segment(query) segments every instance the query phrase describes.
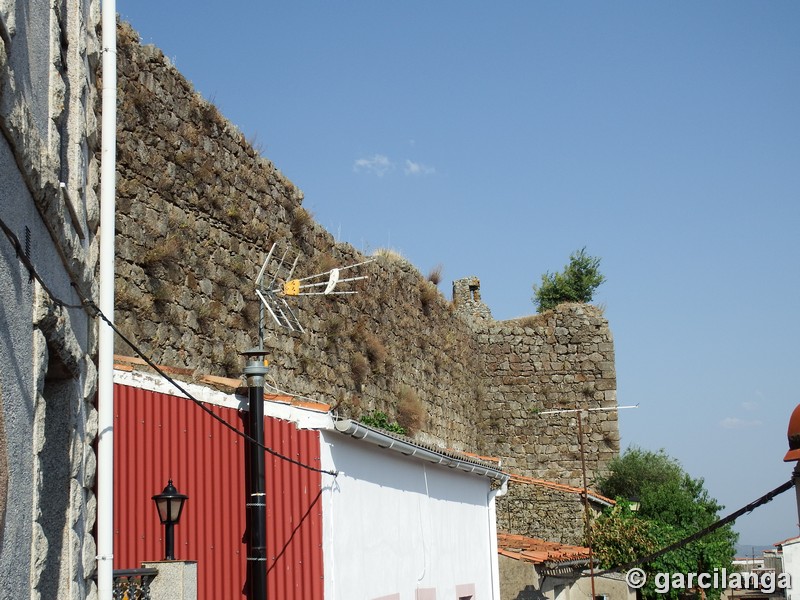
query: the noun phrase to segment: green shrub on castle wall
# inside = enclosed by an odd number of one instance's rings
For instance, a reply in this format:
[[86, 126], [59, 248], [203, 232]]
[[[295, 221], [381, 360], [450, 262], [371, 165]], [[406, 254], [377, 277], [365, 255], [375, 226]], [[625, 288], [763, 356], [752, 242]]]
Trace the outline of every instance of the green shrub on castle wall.
[[563, 302], [574, 302], [587, 303], [591, 301], [595, 290], [605, 281], [605, 277], [599, 272], [600, 258], [587, 255], [585, 247], [580, 250], [571, 254], [569, 264], [565, 266], [564, 271], [559, 273], [552, 273], [548, 272], [542, 275], [542, 285], [533, 285], [534, 295], [532, 299], [536, 305], [539, 312], [551, 309]]

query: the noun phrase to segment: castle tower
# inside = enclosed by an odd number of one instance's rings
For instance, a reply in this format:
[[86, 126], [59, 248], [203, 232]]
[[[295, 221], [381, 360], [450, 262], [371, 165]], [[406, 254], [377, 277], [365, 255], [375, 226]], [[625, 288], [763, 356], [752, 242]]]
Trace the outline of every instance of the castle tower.
[[464, 278], [453, 281], [453, 291], [452, 298], [457, 313], [469, 317], [483, 319], [492, 319], [491, 311], [487, 305], [482, 302], [480, 291], [480, 280], [474, 276]]

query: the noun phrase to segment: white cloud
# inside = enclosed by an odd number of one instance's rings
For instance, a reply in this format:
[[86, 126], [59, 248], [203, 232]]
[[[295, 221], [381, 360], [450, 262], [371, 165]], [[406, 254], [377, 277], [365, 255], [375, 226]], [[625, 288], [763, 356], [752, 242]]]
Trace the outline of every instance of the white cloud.
[[354, 163], [353, 170], [357, 173], [364, 172], [373, 174], [379, 177], [383, 177], [387, 173], [394, 169], [394, 165], [386, 155], [376, 154], [368, 158], [359, 158]]
[[431, 167], [406, 159], [405, 163], [405, 167], [404, 171], [406, 175], [419, 176], [427, 175], [431, 175], [435, 173], [435, 168]]
[[[380, 154], [376, 154], [370, 157], [361, 158], [354, 160], [353, 170], [357, 173], [368, 173], [376, 176], [381, 177], [393, 171], [396, 167], [395, 163], [387, 156]], [[425, 176], [435, 174], [436, 172], [435, 168], [407, 159], [403, 169], [406, 176]]]
[[754, 411], [760, 408], [760, 404], [759, 402], [751, 401], [745, 401], [741, 403], [742, 408], [747, 411]]
[[761, 426], [763, 421], [757, 420], [747, 420], [734, 417], [727, 417], [720, 422], [720, 426], [724, 429], [738, 430], [749, 429], [753, 429]]

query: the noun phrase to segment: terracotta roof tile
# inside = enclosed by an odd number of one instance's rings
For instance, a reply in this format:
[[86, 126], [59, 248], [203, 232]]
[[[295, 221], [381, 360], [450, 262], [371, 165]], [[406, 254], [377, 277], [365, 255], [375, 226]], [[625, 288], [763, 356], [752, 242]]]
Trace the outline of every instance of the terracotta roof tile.
[[[510, 480], [512, 482], [523, 483], [532, 485], [536, 485], [568, 493], [579, 494], [583, 494], [583, 489], [581, 488], [555, 482], [518, 475], [511, 475]], [[593, 490], [589, 489], [588, 494], [590, 500], [598, 501], [605, 504], [614, 505], [615, 501], [600, 494]]]
[[553, 563], [581, 560], [588, 560], [590, 550], [586, 547], [551, 542], [536, 538], [532, 538], [520, 535], [498, 532], [498, 550], [499, 554], [515, 559], [536, 564]]
[[789, 538], [780, 541], [773, 544], [774, 547], [779, 547], [790, 542], [796, 541], [796, 540], [800, 539], [799, 535]]
[[[178, 379], [191, 377], [194, 382], [203, 383], [228, 392], [237, 392], [243, 388], [243, 380], [209, 375], [196, 375], [192, 369], [161, 365], [157, 365], [162, 371]], [[264, 393], [264, 400], [281, 403], [325, 413], [330, 412], [330, 405], [320, 402], [299, 399], [287, 394], [274, 394]], [[130, 372], [138, 369], [143, 370], [150, 368], [146, 361], [140, 358], [120, 355], [114, 355], [114, 369]]]

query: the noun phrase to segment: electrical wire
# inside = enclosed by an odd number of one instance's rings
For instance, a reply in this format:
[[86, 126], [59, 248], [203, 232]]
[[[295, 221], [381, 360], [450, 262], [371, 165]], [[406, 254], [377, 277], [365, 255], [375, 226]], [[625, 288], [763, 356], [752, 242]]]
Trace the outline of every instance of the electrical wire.
[[647, 563], [667, 553], [682, 547], [713, 532], [718, 529], [734, 521], [741, 516], [752, 511], [760, 506], [769, 502], [777, 496], [792, 488], [794, 484], [793, 479], [785, 483], [738, 510], [691, 535], [690, 535], [646, 556], [642, 557], [619, 566], [614, 567], [595, 573], [595, 577], [614, 572], [626, 571], [637, 565]]
[[13, 246], [17, 256], [30, 273], [31, 278], [36, 280], [56, 306], [67, 308], [83, 308], [89, 316], [102, 319], [119, 337], [126, 344], [152, 368], [202, 410], [225, 427], [248, 442], [258, 446], [268, 453], [275, 457], [305, 469], [323, 474], [327, 474], [336, 477], [338, 472], [312, 466], [283, 455], [256, 440], [215, 413], [202, 402], [189, 393], [182, 385], [162, 370], [159, 366], [120, 331], [114, 324], [99, 308], [96, 304], [83, 293], [78, 284], [72, 281], [71, 286], [82, 300], [82, 304], [69, 304], [61, 300], [47, 285], [38, 273], [30, 260], [25, 253], [18, 238], [0, 217], [0, 227]]
[[[38, 273], [23, 248], [18, 238], [14, 233], [2, 219], [0, 219], [0, 226], [14, 248], [17, 257], [28, 270], [31, 280], [37, 280], [45, 292], [57, 306], [67, 308], [85, 308], [83, 304], [69, 304], [59, 299], [50, 289]], [[71, 285], [77, 289], [77, 286], [73, 281]]]
[[[316, 403], [324, 403], [317, 399], [302, 395], [293, 393], [283, 390], [279, 388], [275, 385], [271, 385], [269, 382], [265, 381], [265, 387], [269, 388], [278, 394], [280, 394], [294, 398]], [[274, 377], [273, 380], [274, 383]]]
[[106, 322], [119, 337], [152, 368], [207, 414], [251, 444], [255, 444], [271, 455], [275, 457], [311, 471], [327, 474], [336, 477], [338, 472], [323, 469], [309, 465], [283, 455], [260, 442], [243, 432], [215, 413], [202, 402], [194, 397], [181, 385], [167, 374], [123, 334], [95, 305], [91, 300], [85, 300], [102, 320]]

